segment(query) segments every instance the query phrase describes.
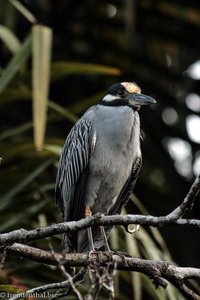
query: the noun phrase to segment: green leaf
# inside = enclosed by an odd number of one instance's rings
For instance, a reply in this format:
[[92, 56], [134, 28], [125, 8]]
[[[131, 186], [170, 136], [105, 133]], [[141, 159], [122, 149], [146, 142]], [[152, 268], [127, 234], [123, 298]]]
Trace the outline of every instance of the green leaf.
[[[3, 93], [1, 95], [0, 100], [0, 104], [8, 104], [9, 102], [18, 101], [28, 100], [32, 98], [31, 90], [24, 86], [17, 86], [17, 94], [16, 91], [16, 86], [14, 87], [8, 86], [10, 87], [3, 91]], [[16, 83], [16, 78], [15, 81]], [[25, 73], [26, 75], [26, 72]]]
[[119, 76], [121, 73], [120, 69], [114, 67], [102, 65], [77, 62], [58, 61], [60, 62], [58, 62], [52, 63], [51, 70], [52, 81], [53, 80], [57, 80], [67, 75], [76, 74], [93, 74], [110, 75]]
[[33, 113], [34, 135], [34, 141], [36, 149], [41, 150], [43, 147], [45, 133], [47, 114], [47, 106], [48, 98], [50, 67], [51, 56], [52, 36], [52, 30], [47, 27], [39, 25], [33, 26], [33, 68], [32, 72], [33, 76]]
[[1, 233], [3, 231], [10, 230], [8, 229], [15, 226], [17, 227], [19, 223], [37, 213], [48, 203], [48, 199], [43, 199], [43, 201], [38, 202], [40, 203], [33, 204], [22, 211], [17, 213], [15, 213], [15, 217], [7, 219], [4, 223], [0, 225], [0, 229]]
[[17, 293], [23, 292], [25, 291], [21, 289], [13, 285], [6, 284], [8, 285], [1, 284], [0, 287], [0, 291], [2, 292]]
[[72, 104], [68, 106], [68, 108], [71, 112], [75, 114], [79, 114], [87, 109], [91, 106], [94, 105], [100, 101], [104, 95], [105, 93], [105, 91], [103, 91], [96, 94], [81, 100]]
[[15, 127], [5, 131], [0, 134], [0, 141], [4, 139], [12, 137], [22, 133], [27, 130], [32, 128], [32, 122], [28, 122], [23, 124], [19, 126], [17, 126]]
[[44, 150], [46, 150], [50, 152], [59, 156], [61, 155], [62, 150], [62, 146], [55, 145], [51, 144], [45, 144], [44, 146]]
[[[161, 234], [160, 233], [158, 228], [155, 228], [151, 227], [149, 228], [153, 237], [156, 241], [163, 251], [162, 250], [163, 255], [162, 259], [165, 259], [172, 260], [170, 253], [164, 240]], [[133, 194], [130, 197], [130, 199], [139, 209], [143, 215], [149, 215], [149, 211], [145, 208], [141, 201]]]
[[15, 55], [11, 60], [3, 71], [0, 80], [0, 93], [4, 90], [9, 83], [20, 68], [31, 53], [31, 38], [30, 36], [26, 38], [26, 39], [20, 48]]
[[0, 37], [5, 45], [6, 45], [9, 50], [14, 54], [18, 51], [21, 45], [20, 41], [19, 40], [13, 33], [10, 29], [5, 26], [1, 25], [0, 26]]
[[31, 12], [20, 2], [16, 0], [9, 0], [9, 1], [23, 16], [32, 23], [36, 23], [37, 21], [37, 20]]
[[78, 119], [75, 114], [74, 114], [68, 110], [64, 108], [58, 104], [52, 101], [49, 101], [48, 104], [49, 107], [60, 114], [65, 117], [70, 121], [73, 123], [75, 123], [77, 120]]
[[0, 206], [0, 211], [2, 211], [12, 200], [14, 196], [15, 196], [24, 189], [28, 185], [37, 177], [52, 163], [55, 158], [53, 157], [52, 159], [52, 157], [46, 161], [32, 172], [25, 178], [15, 186], [12, 188], [5, 194], [1, 197]]

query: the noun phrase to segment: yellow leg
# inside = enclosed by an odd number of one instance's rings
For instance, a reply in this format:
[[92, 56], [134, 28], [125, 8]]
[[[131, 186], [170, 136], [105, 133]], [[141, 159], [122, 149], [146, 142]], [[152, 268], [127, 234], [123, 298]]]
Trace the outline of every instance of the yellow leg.
[[104, 246], [106, 251], [110, 252], [110, 248], [108, 243], [105, 231], [104, 226], [100, 226], [101, 233], [103, 240]]
[[[95, 250], [94, 247], [94, 243], [93, 241], [92, 230], [90, 226], [88, 229], [87, 227], [88, 241], [89, 245], [89, 249], [90, 251], [94, 251]], [[85, 217], [88, 217], [92, 215], [92, 211], [91, 211], [90, 207], [86, 207], [85, 210]]]

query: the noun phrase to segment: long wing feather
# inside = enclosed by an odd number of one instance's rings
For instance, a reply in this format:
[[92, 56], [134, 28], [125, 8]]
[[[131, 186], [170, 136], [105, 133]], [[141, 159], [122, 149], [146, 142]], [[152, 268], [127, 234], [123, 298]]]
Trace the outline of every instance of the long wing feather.
[[121, 191], [115, 203], [109, 212], [109, 216], [111, 214], [116, 214], [121, 212], [122, 207], [126, 205], [129, 199], [129, 197], [133, 190], [135, 186], [139, 173], [142, 163], [142, 157], [140, 156], [138, 157], [137, 157], [132, 167], [132, 171], [129, 177]]
[[[81, 118], [75, 125], [70, 132], [66, 140], [59, 162], [56, 183], [56, 201], [60, 208], [64, 221], [78, 220], [83, 217], [84, 209], [84, 190], [86, 185], [87, 177], [88, 164], [94, 148], [95, 144], [95, 132], [93, 127], [93, 123], [91, 119]], [[75, 242], [73, 236], [74, 235], [68, 235], [69, 241], [67, 242], [72, 244]]]
[[[138, 156], [133, 165], [131, 174], [126, 182], [119, 195], [115, 203], [110, 210], [108, 214], [111, 215], [121, 213], [122, 207], [126, 205], [129, 199], [129, 197], [133, 190], [137, 180], [142, 163], [142, 157], [140, 156], [139, 158]], [[109, 235], [110, 232], [112, 228], [112, 226], [106, 226], [105, 229], [107, 235]]]

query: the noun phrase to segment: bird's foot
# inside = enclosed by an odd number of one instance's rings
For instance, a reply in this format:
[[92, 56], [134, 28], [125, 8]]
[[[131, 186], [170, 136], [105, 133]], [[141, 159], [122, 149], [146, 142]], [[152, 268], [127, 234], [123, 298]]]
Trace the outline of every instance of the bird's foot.
[[132, 256], [126, 252], [116, 251], [112, 251], [113, 256], [114, 255], [118, 255], [122, 260], [125, 266], [127, 264], [126, 259], [127, 258], [131, 258]]

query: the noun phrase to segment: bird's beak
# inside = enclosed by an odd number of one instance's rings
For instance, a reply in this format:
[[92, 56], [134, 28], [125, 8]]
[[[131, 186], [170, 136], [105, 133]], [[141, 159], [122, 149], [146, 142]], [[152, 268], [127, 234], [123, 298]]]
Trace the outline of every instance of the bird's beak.
[[133, 94], [129, 94], [128, 97], [129, 104], [132, 106], [136, 106], [147, 105], [154, 103], [156, 103], [156, 101], [151, 97], [143, 94], [139, 94], [135, 93]]

